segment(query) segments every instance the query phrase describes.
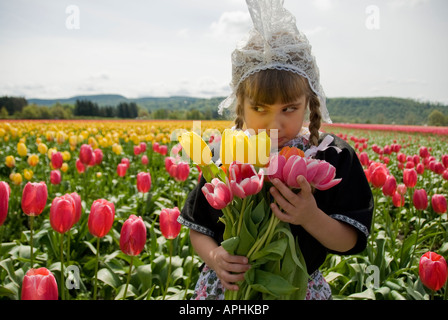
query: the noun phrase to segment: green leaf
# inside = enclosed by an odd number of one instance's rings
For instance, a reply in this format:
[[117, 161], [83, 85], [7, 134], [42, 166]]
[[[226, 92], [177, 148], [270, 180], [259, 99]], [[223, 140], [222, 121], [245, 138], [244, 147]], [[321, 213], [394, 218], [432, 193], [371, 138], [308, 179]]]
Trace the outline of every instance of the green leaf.
[[272, 273], [263, 271], [255, 268], [253, 268], [245, 273], [245, 277], [249, 284], [251, 288], [255, 290], [260, 292], [265, 293], [278, 297], [282, 295], [288, 295], [294, 293], [299, 288], [293, 287], [290, 283], [280, 276]]
[[98, 279], [102, 281], [106, 284], [110, 286], [115, 289], [117, 289], [121, 284], [120, 278], [114, 273], [110, 270], [106, 268], [102, 268], [104, 269], [99, 270], [97, 275]]
[[240, 241], [240, 238], [238, 237], [234, 237], [230, 238], [221, 242], [221, 246], [228, 252], [232, 255], [235, 253], [236, 248], [237, 248]]
[[262, 258], [266, 259], [267, 260], [278, 260], [283, 257], [288, 244], [288, 239], [285, 237], [273, 242], [272, 242], [254, 254], [251, 258], [251, 260], [256, 260]]

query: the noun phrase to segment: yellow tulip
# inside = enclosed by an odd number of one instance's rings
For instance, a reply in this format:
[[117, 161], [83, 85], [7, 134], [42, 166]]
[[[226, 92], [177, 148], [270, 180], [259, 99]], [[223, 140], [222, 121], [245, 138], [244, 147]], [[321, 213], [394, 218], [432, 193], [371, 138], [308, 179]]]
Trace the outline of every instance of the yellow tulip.
[[249, 143], [254, 150], [249, 152], [249, 163], [253, 164], [258, 167], [265, 167], [269, 162], [270, 153], [271, 147], [271, 140], [265, 131], [264, 131], [256, 135], [254, 135], [249, 138]]
[[51, 158], [53, 153], [56, 152], [57, 152], [57, 148], [51, 148], [49, 149], [48, 150], [47, 155], [50, 160]]
[[23, 179], [22, 180], [22, 175], [19, 173], [13, 173], [12, 175], [12, 179], [11, 179], [13, 183], [13, 184], [18, 185], [20, 185], [21, 184]]
[[46, 154], [48, 150], [48, 148], [44, 143], [41, 143], [38, 145], [38, 149], [39, 153], [44, 154]]
[[19, 155], [23, 157], [27, 155], [27, 149], [26, 145], [23, 142], [19, 142], [17, 145], [17, 151]]
[[32, 179], [33, 175], [33, 171], [29, 169], [24, 169], [24, 176], [26, 180], [30, 181]]
[[33, 167], [37, 165], [39, 161], [39, 156], [36, 154], [33, 154], [29, 155], [29, 156], [27, 161], [29, 165]]
[[10, 155], [6, 157], [5, 162], [6, 166], [10, 167], [8, 168], [13, 168], [15, 165], [15, 158], [11, 155]]
[[179, 138], [180, 143], [182, 147], [193, 162], [201, 166], [204, 166], [209, 164], [212, 158], [212, 153], [209, 147], [206, 143], [197, 133], [193, 132], [184, 132]]
[[66, 172], [68, 171], [69, 167], [67, 163], [65, 162], [64, 162], [61, 167], [61, 171]]
[[64, 161], [69, 161], [71, 159], [71, 155], [70, 152], [66, 151], [64, 151], [63, 150], [62, 155]]

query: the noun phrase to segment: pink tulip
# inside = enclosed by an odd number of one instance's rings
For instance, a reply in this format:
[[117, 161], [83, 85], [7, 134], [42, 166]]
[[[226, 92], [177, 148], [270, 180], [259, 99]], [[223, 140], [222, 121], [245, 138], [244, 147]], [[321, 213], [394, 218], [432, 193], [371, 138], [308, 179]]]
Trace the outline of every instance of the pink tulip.
[[232, 202], [233, 196], [230, 188], [228, 184], [221, 181], [217, 178], [213, 178], [211, 183], [206, 183], [201, 189], [207, 200], [212, 207], [218, 210], [225, 208], [228, 204]]
[[55, 278], [53, 274], [46, 268], [42, 267], [42, 268], [28, 270], [26, 274], [23, 279], [22, 285], [21, 298], [23, 300], [58, 300], [58, 286]]
[[145, 155], [143, 155], [141, 159], [141, 162], [143, 165], [147, 165], [149, 162], [149, 160], [147, 156]]
[[21, 203], [23, 212], [29, 216], [36, 216], [41, 214], [45, 207], [48, 197], [47, 186], [44, 182], [36, 183], [28, 182], [25, 186], [23, 190], [22, 202]]
[[314, 159], [308, 159], [307, 168], [307, 173], [306, 178], [310, 185], [319, 190], [323, 191], [331, 188], [340, 183], [341, 179], [335, 179], [336, 173], [336, 168], [329, 163], [325, 161]]
[[80, 153], [79, 156], [80, 160], [84, 165], [88, 165], [91, 161], [91, 159], [93, 156], [93, 150], [90, 144], [83, 144], [80, 149]]
[[165, 208], [161, 210], [159, 219], [160, 221], [160, 230], [163, 236], [167, 239], [173, 239], [177, 237], [181, 229], [181, 224], [177, 220], [180, 214], [180, 210], [176, 207], [172, 209]]
[[63, 157], [61, 152], [53, 152], [51, 156], [51, 163], [54, 169], [58, 169], [62, 167], [63, 161]]
[[176, 163], [175, 159], [172, 157], [165, 157], [164, 162], [166, 171], [169, 172], [171, 166]]
[[92, 204], [88, 220], [88, 228], [90, 233], [94, 236], [100, 238], [104, 237], [110, 230], [113, 224], [115, 215], [115, 207], [113, 203], [108, 201], [104, 199], [96, 199]]
[[422, 210], [426, 209], [428, 205], [428, 201], [427, 194], [425, 190], [426, 189], [417, 189], [414, 191], [413, 198], [413, 203], [416, 209], [418, 210]]
[[85, 172], [85, 167], [83, 163], [82, 163], [80, 159], [77, 159], [76, 162], [76, 168], [79, 173], [81, 173]]
[[149, 172], [141, 172], [137, 174], [137, 188], [139, 192], [145, 193], [149, 191], [151, 187], [151, 176]]
[[139, 155], [141, 153], [141, 149], [140, 146], [134, 146], [133, 151], [134, 149], [134, 155]]
[[119, 165], [118, 163], [117, 169], [117, 173], [120, 177], [124, 177], [126, 174], [127, 169], [127, 165], [124, 163], [120, 163]]
[[90, 162], [88, 164], [89, 167], [92, 167], [96, 165], [96, 155], [93, 151], [92, 156]]
[[431, 204], [434, 211], [435, 212], [440, 215], [446, 212], [447, 212], [447, 202], [446, 197], [440, 194], [434, 194], [431, 198]]
[[61, 175], [60, 171], [57, 169], [50, 171], [50, 183], [56, 185], [60, 184], [62, 178]]
[[188, 178], [190, 171], [190, 167], [188, 163], [186, 162], [179, 162], [177, 166], [177, 170], [175, 178], [178, 181], [184, 181]]
[[99, 148], [95, 149], [94, 151], [95, 165], [99, 165], [102, 163], [103, 155], [104, 157], [102, 150]]
[[402, 183], [403, 184], [398, 184], [397, 186], [397, 190], [396, 190], [399, 194], [404, 196], [405, 194], [406, 196], [407, 191], [407, 187]]
[[140, 149], [141, 153], [145, 152], [147, 148], [147, 146], [145, 142], [141, 142], [139, 146], [140, 146]]
[[74, 223], [76, 216], [76, 205], [74, 200], [71, 195], [67, 194], [60, 197], [55, 197], [52, 202], [50, 210], [50, 224], [53, 229], [58, 233], [62, 234], [70, 230]]
[[250, 195], [253, 195], [257, 193], [262, 189], [263, 185], [264, 175], [264, 171], [260, 168], [258, 175], [255, 170], [254, 166], [250, 164], [244, 164], [240, 163], [236, 162], [231, 163], [229, 169], [230, 181], [230, 185], [232, 193], [236, 196], [240, 198], [245, 198]]
[[123, 164], [127, 165], [126, 166], [126, 169], [129, 169], [130, 165], [130, 160], [127, 158], [122, 158], [120, 163]]
[[121, 230], [120, 237], [120, 248], [125, 255], [134, 256], [139, 255], [144, 248], [146, 241], [146, 227], [144, 223], [142, 218], [134, 215], [130, 215], [130, 216], [124, 223]]
[[446, 154], [442, 155], [442, 158], [441, 158], [443, 166], [446, 168], [448, 168], [448, 154]]
[[6, 219], [8, 213], [9, 201], [10, 193], [11, 193], [9, 184], [3, 181], [0, 181], [0, 226], [3, 225], [3, 224]]
[[159, 149], [159, 153], [162, 155], [166, 155], [168, 151], [168, 147], [165, 145], [160, 145], [158, 149]]

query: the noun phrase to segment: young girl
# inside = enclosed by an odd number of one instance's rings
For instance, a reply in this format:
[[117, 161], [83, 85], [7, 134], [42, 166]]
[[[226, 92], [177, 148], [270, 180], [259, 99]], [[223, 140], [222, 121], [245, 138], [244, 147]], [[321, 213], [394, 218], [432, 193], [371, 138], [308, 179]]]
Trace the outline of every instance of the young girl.
[[[336, 178], [342, 178], [341, 183], [326, 191], [313, 191], [304, 176], [297, 176], [302, 191], [296, 194], [280, 181], [274, 181], [270, 191], [278, 206], [272, 200], [271, 209], [279, 219], [290, 224], [292, 234], [297, 238], [311, 279], [308, 283], [306, 299], [331, 299], [331, 290], [319, 270], [328, 253], [349, 254], [358, 253], [366, 247], [373, 209], [373, 197], [361, 165], [354, 150], [344, 141], [336, 136], [321, 134], [319, 130], [322, 121], [331, 122], [325, 107], [325, 97], [319, 82], [319, 73], [309, 44], [304, 35], [297, 30], [293, 16], [283, 8], [281, 0], [246, 0], [255, 26], [246, 44], [236, 49], [232, 55], [233, 78], [232, 82], [233, 92], [220, 106], [220, 110], [235, 105], [235, 130], [253, 129], [257, 133], [262, 129], [268, 133], [277, 129], [279, 148], [287, 145], [299, 147], [316, 158], [327, 161], [336, 168]], [[209, 205], [200, 189], [206, 182], [203, 177], [199, 184], [189, 195], [178, 221], [190, 228], [190, 236], [193, 247], [204, 262], [192, 299], [224, 299], [224, 290], [238, 290], [237, 282], [244, 279], [244, 274], [250, 267], [246, 257], [231, 255], [220, 246], [225, 225], [217, 220], [223, 214]], [[308, 130], [302, 127], [308, 111], [309, 115]]]

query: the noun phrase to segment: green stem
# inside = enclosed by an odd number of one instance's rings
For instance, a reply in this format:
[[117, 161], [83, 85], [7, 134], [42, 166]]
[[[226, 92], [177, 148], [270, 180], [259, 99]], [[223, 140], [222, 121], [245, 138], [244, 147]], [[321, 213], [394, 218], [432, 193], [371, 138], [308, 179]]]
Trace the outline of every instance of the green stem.
[[187, 296], [188, 290], [193, 273], [194, 257], [194, 250], [192, 246], [190, 244], [191, 256], [191, 261], [189, 273], [191, 275], [187, 279], [186, 287], [184, 296], [183, 300], [184, 299], [185, 301]]
[[274, 229], [272, 228], [276, 219], [279, 220], [276, 217], [272, 212], [268, 227], [266, 231], [263, 235], [262, 237], [257, 240], [249, 251], [247, 255], [247, 257], [249, 260], [250, 262], [250, 257], [254, 254], [260, 249], [267, 238], [272, 231]]
[[98, 271], [99, 257], [99, 253], [100, 239], [101, 238], [97, 237], [96, 258], [95, 273], [94, 291], [94, 300], [97, 300], [97, 281], [98, 283], [97, 276]]
[[448, 280], [445, 285], [444, 300], [448, 300]]
[[171, 273], [172, 255], [172, 240], [168, 240], [169, 242], [169, 254], [170, 252], [169, 260], [169, 264], [167, 276], [167, 280], [165, 289], [163, 297], [163, 300], [165, 300], [165, 297], [167, 293], [169, 285]]
[[32, 214], [29, 219], [30, 221], [30, 252], [31, 268], [33, 268], [33, 235], [33, 231], [34, 217]]
[[244, 213], [246, 206], [247, 201], [247, 197], [246, 196], [243, 200], [242, 207], [240, 213], [238, 225], [237, 231], [237, 235], [239, 235], [241, 230], [242, 224]]
[[60, 236], [60, 247], [61, 265], [61, 300], [63, 300], [65, 299], [65, 295], [64, 284], [65, 284], [64, 279], [64, 267], [63, 248], [63, 233], [61, 233]]
[[126, 284], [124, 293], [123, 300], [125, 300], [126, 299], [127, 291], [131, 276], [132, 268], [133, 264], [133, 260], [134, 256], [131, 256], [129, 271]]
[[417, 228], [416, 235], [416, 240], [415, 238], [414, 246], [412, 254], [410, 261], [410, 268], [412, 265], [415, 254], [416, 249], [419, 235], [420, 227], [420, 222], [421, 210], [418, 210], [418, 220], [416, 224]]

